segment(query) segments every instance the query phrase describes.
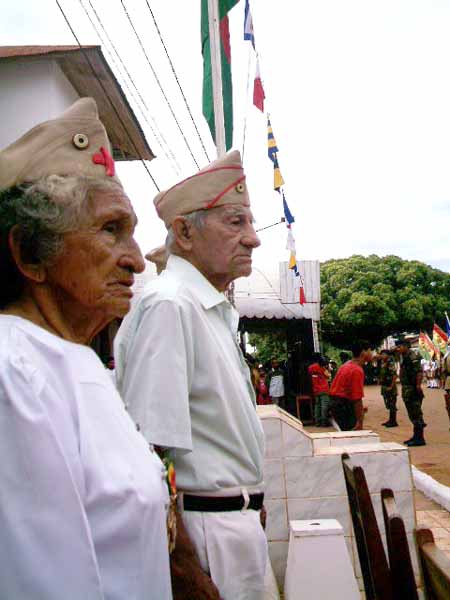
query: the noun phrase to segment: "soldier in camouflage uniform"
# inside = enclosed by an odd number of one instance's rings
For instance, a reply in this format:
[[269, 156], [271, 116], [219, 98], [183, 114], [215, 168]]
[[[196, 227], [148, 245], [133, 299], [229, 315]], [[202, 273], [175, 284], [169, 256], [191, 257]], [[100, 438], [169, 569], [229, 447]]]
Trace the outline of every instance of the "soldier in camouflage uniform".
[[409, 340], [401, 339], [396, 342], [396, 351], [400, 354], [402, 359], [400, 371], [400, 380], [402, 388], [402, 397], [410, 420], [414, 427], [414, 432], [412, 437], [404, 442], [408, 446], [422, 446], [426, 444], [423, 434], [423, 430], [426, 425], [423, 420], [422, 405], [424, 394], [421, 386], [422, 382], [422, 374], [421, 361], [420, 357], [411, 351]]
[[396, 419], [397, 387], [396, 382], [397, 378], [396, 365], [391, 352], [387, 350], [382, 350], [380, 358], [381, 358], [380, 380], [381, 388], [381, 393], [383, 397], [386, 409], [389, 411], [389, 420], [381, 424], [386, 427], [397, 427], [398, 425]]

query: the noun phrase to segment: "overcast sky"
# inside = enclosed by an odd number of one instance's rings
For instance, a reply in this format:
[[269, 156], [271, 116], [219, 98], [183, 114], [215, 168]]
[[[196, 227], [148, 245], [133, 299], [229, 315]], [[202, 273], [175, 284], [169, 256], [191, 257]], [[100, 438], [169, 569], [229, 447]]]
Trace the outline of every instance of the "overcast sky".
[[[450, 0], [276, 0], [252, 0], [251, 5], [262, 77], [279, 155], [288, 203], [296, 218], [295, 233], [298, 258], [322, 260], [360, 254], [396, 254], [407, 259], [417, 259], [447, 271], [450, 266]], [[145, 121], [134, 99], [129, 98], [157, 158], [148, 165], [161, 190], [197, 170], [122, 9], [121, 0], [90, 0], [149, 107]], [[235, 116], [234, 146], [242, 151], [244, 120], [246, 124], [245, 165], [257, 227], [277, 222], [282, 215], [281, 201], [272, 188], [273, 168], [267, 156], [266, 118], [251, 103], [251, 90], [247, 97], [247, 74], [250, 59], [250, 89], [254, 71], [254, 58], [250, 43], [242, 40], [244, 0], [240, 1], [230, 14]], [[211, 158], [215, 150], [201, 112], [200, 0], [148, 0]], [[4, 45], [76, 43], [53, 0], [1, 0], [0, 43]], [[207, 162], [171, 72], [145, 0], [123, 0], [200, 167]], [[151, 203], [156, 191], [141, 163], [121, 164], [118, 172], [141, 220], [136, 235], [144, 253], [163, 242], [166, 233], [158, 219]], [[260, 233], [262, 245], [255, 253], [255, 266], [273, 278], [279, 261], [287, 259], [285, 226], [281, 225]], [[78, 0], [60, 0], [81, 43], [100, 43]], [[149, 127], [153, 118], [180, 166], [174, 165], [167, 148], [162, 148]], [[108, 42], [103, 52], [121, 82], [124, 77], [110, 59]], [[96, 21], [88, 0], [81, 1]]]

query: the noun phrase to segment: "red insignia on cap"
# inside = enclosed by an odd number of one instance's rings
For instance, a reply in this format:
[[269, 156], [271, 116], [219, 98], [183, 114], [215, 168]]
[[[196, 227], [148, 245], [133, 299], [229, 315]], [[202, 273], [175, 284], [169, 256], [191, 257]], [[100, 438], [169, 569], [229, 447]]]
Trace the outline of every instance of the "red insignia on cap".
[[115, 175], [115, 164], [113, 159], [106, 148], [102, 146], [100, 148], [100, 152], [93, 155], [92, 158], [93, 163], [103, 165], [105, 166], [106, 175], [112, 177]]

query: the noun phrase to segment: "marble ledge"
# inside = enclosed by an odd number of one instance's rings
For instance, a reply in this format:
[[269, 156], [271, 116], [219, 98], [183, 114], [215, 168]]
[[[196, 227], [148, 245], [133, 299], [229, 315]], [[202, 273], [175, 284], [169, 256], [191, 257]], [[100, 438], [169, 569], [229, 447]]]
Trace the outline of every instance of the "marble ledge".
[[321, 448], [318, 448], [314, 455], [334, 455], [346, 452], [350, 454], [381, 452], [404, 452], [407, 456], [408, 449], [406, 446], [393, 442], [378, 442], [380, 443], [363, 444], [353, 444], [346, 446], [333, 446]]
[[376, 443], [380, 443], [379, 435], [369, 430], [365, 431], [357, 432], [331, 432], [315, 434], [310, 434], [313, 442], [314, 451], [322, 448], [331, 447], [341, 447], [349, 445], [353, 446], [356, 445], [366, 445]]

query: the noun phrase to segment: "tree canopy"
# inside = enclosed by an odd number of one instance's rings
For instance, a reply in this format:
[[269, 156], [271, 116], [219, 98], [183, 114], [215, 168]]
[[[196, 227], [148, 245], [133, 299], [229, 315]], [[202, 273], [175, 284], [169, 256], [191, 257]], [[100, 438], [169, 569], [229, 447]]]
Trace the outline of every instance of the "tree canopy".
[[277, 358], [279, 360], [286, 360], [287, 356], [286, 343], [286, 335], [284, 331], [275, 331], [271, 333], [262, 333], [256, 334], [254, 333], [249, 335], [249, 343], [256, 348], [256, 357], [258, 362], [265, 363], [273, 358]]
[[323, 339], [339, 347], [348, 347], [355, 339], [366, 339], [377, 345], [387, 335], [404, 331], [431, 330], [434, 322], [444, 327], [446, 310], [450, 312], [450, 274], [444, 272], [417, 261], [408, 261], [392, 255], [383, 257], [372, 255], [366, 257], [355, 255], [345, 259], [332, 259], [321, 264], [321, 295], [322, 301], [321, 322]]

